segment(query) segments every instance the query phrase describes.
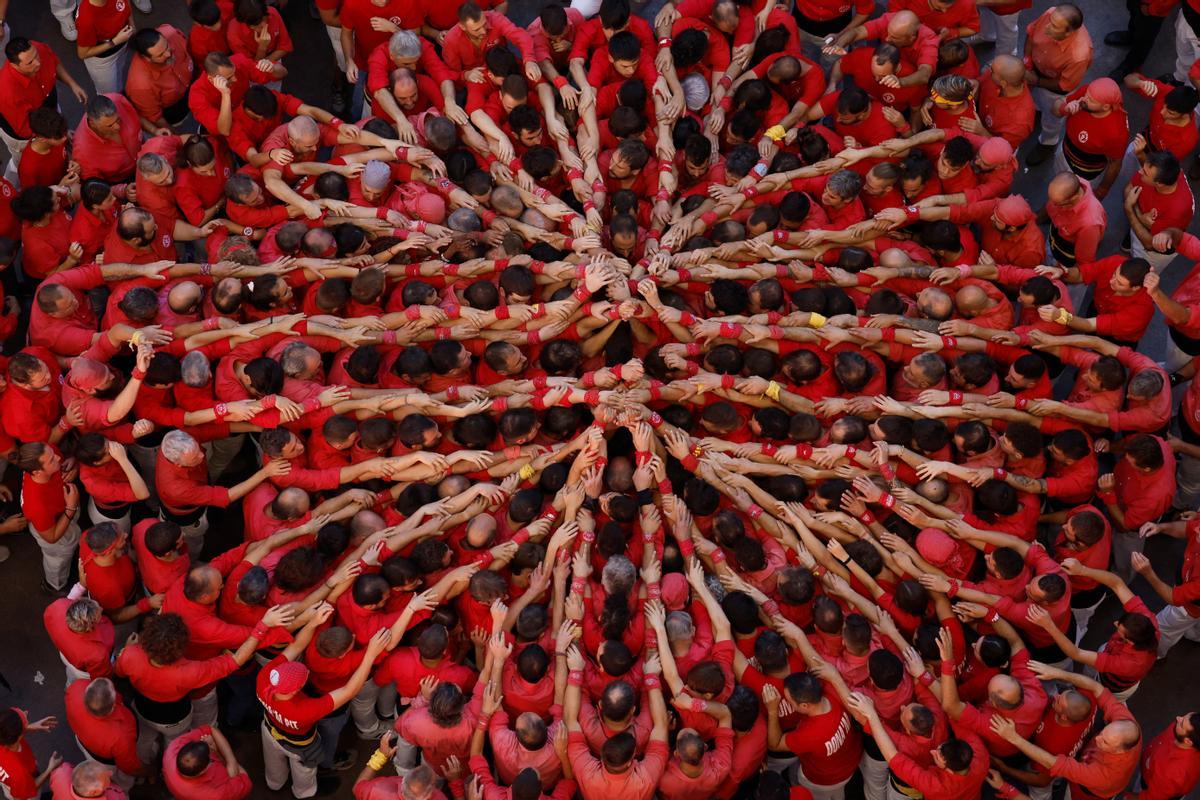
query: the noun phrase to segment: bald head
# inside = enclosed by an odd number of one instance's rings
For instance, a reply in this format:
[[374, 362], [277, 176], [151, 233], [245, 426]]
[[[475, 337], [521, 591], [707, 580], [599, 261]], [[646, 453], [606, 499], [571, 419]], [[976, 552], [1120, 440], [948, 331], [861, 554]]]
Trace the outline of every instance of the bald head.
[[1073, 172], [1063, 172], [1055, 176], [1050, 182], [1047, 189], [1047, 197], [1049, 202], [1061, 205], [1069, 203], [1081, 189], [1078, 177]]
[[364, 510], [355, 514], [350, 524], [353, 545], [360, 543], [374, 533], [387, 527], [386, 522], [378, 513], [368, 510]]
[[307, 492], [297, 487], [289, 487], [280, 492], [274, 502], [275, 510], [280, 518], [289, 520], [296, 519], [305, 514], [310, 508], [310, 499]]
[[319, 139], [320, 133], [318, 125], [311, 117], [302, 115], [292, 119], [288, 124], [287, 129], [288, 138], [294, 143], [299, 144], [315, 143]]
[[546, 724], [538, 714], [531, 712], [525, 712], [517, 717], [514, 729], [519, 742], [527, 749], [533, 751], [539, 750], [545, 745], [548, 734]]
[[887, 24], [887, 36], [888, 40], [914, 38], [920, 26], [920, 19], [913, 11], [903, 10], [894, 14]]
[[203, 604], [214, 602], [222, 587], [222, 575], [217, 569], [205, 564], [196, 566], [190, 569], [185, 579], [184, 594], [189, 600]]
[[913, 266], [913, 261], [904, 251], [898, 248], [890, 248], [879, 254], [879, 266], [890, 268], [904, 268]]
[[1091, 701], [1079, 691], [1069, 690], [1063, 694], [1063, 715], [1072, 723], [1082, 722], [1091, 715], [1093, 706]]
[[494, 188], [491, 194], [491, 202], [496, 212], [500, 214], [514, 219], [520, 216], [524, 209], [524, 205], [516, 188], [508, 185], [502, 185]]
[[478, 548], [482, 547], [492, 540], [497, 530], [497, 520], [490, 514], [479, 514], [468, 523], [466, 530], [466, 537], [471, 546]]
[[169, 309], [176, 313], [184, 313], [192, 311], [199, 302], [202, 296], [202, 291], [199, 285], [191, 281], [184, 281], [173, 287], [168, 293], [167, 300]]
[[960, 288], [955, 296], [955, 305], [961, 314], [968, 316], [973, 316], [985, 310], [988, 304], [988, 298], [986, 293], [980, 286], [970, 285]]
[[935, 288], [929, 288], [922, 291], [918, 297], [918, 308], [926, 318], [934, 320], [945, 320], [949, 318], [953, 310], [953, 303], [950, 297], [945, 291]]
[[1010, 675], [998, 675], [989, 680], [988, 691], [989, 700], [997, 709], [1012, 710], [1021, 705], [1023, 693], [1020, 683]]
[[1010, 86], [1022, 85], [1025, 81], [1026, 69], [1023, 61], [1016, 57], [1006, 54], [995, 56], [991, 66], [993, 76]]

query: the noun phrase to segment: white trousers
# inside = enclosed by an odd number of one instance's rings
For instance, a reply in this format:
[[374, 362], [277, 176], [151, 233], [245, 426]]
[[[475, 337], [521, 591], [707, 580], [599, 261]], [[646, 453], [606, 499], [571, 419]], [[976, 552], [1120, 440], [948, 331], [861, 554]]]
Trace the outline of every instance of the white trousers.
[[126, 44], [116, 52], [104, 57], [95, 57], [84, 59], [84, 64], [93, 82], [97, 93], [101, 94], [119, 92], [123, 92], [130, 58], [130, 48]]
[[860, 769], [863, 779], [864, 800], [884, 800], [887, 793], [887, 788], [890, 782], [887, 762], [872, 758], [868, 753], [864, 752], [860, 760]]
[[[145, 764], [155, 764], [160, 755], [172, 741], [190, 730], [193, 726], [193, 715], [190, 711], [181, 721], [169, 725], [165, 725], [148, 720], [135, 710], [138, 721], [138, 737], [136, 745], [139, 759]], [[160, 737], [162, 741], [160, 749], [159, 743]]]
[[290, 775], [292, 782], [292, 793], [297, 798], [306, 798], [314, 796], [317, 790], [317, 768], [305, 766], [301, 763], [299, 755], [287, 749], [271, 735], [265, 721], [261, 729], [261, 736], [263, 747], [264, 769], [266, 783], [271, 790], [278, 791], [284, 786]]
[[84, 680], [90, 681], [91, 677], [90, 673], [80, 670], [70, 663], [60, 651], [60, 659], [64, 665], [66, 676], [66, 687], [69, 688], [75, 681]]
[[1061, 141], [1065, 128], [1066, 120], [1053, 112], [1054, 107], [1064, 96], [1036, 86], [1032, 91], [1033, 98], [1037, 108], [1041, 113], [1041, 130], [1038, 137], [1039, 143], [1045, 145], [1056, 145]]
[[325, 26], [334, 52], [339, 71], [344, 73], [346, 68], [345, 54], [342, 47], [340, 34], [342, 29], [339, 27]]
[[29, 530], [42, 552], [43, 570], [47, 583], [56, 590], [66, 589], [73, 561], [74, 562], [82, 531], [76, 521], [72, 521], [63, 536], [53, 543], [44, 540], [30, 524]]
[[104, 522], [111, 522], [126, 533], [130, 533], [131, 509], [126, 509], [125, 513], [118, 517], [110, 516], [110, 513], [98, 507], [95, 503], [94, 498], [89, 496], [88, 501], [88, 509], [89, 517], [94, 525]]
[[994, 55], [1004, 54], [1018, 56], [1019, 30], [1018, 23], [1019, 13], [1004, 15], [998, 15], [987, 9], [980, 9], [981, 35], [983, 39], [995, 42]]
[[51, 12], [61, 25], [65, 22], [69, 22], [73, 25], [78, 5], [78, 0], [50, 0], [49, 4]]
[[1157, 615], [1160, 632], [1160, 637], [1158, 649], [1158, 658], [1164, 658], [1173, 646], [1181, 639], [1185, 637], [1192, 641], [1200, 642], [1200, 620], [1189, 615], [1182, 607], [1173, 605], [1164, 607]]
[[1175, 39], [1176, 61], [1174, 73], [1175, 78], [1186, 85], [1189, 83], [1188, 74], [1192, 66], [1200, 56], [1200, 40], [1185, 18], [1181, 11], [1176, 18]]

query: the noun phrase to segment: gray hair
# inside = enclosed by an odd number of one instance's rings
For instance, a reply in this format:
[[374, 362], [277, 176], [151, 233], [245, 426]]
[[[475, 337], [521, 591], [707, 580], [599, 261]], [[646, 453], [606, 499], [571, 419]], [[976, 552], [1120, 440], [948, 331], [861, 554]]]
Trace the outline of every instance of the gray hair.
[[618, 554], [610, 557], [603, 569], [601, 579], [602, 584], [606, 592], [611, 595], [627, 592], [633, 586], [638, 572], [630, 559], [623, 555]]
[[388, 53], [394, 60], [419, 58], [422, 53], [423, 46], [418, 36], [411, 31], [401, 30], [392, 35], [388, 43]]
[[90, 598], [82, 598], [73, 602], [67, 609], [65, 616], [67, 627], [75, 633], [86, 633], [93, 630], [101, 614], [101, 607], [98, 602]]
[[293, 342], [286, 346], [279, 359], [284, 375], [292, 378], [296, 378], [304, 374], [308, 366], [307, 361], [307, 356], [311, 348], [302, 342]]
[[676, 641], [688, 638], [695, 634], [695, 628], [690, 614], [685, 611], [672, 611], [665, 617], [665, 630], [670, 641]]
[[193, 350], [185, 355], [181, 362], [181, 377], [184, 384], [192, 388], [200, 388], [208, 384], [211, 377], [211, 365], [207, 357], [201, 351]]
[[686, 109], [693, 111], [699, 111], [708, 102], [711, 91], [708, 83], [702, 74], [693, 72], [680, 79], [680, 83], [684, 98]]
[[137, 169], [139, 173], [149, 176], [160, 174], [169, 168], [169, 164], [163, 156], [157, 153], [145, 153], [137, 158]]
[[109, 786], [112, 774], [112, 769], [98, 762], [92, 761], [85, 761], [73, 768], [71, 784], [73, 793], [78, 797], [100, 797], [104, 790]]
[[95, 122], [118, 113], [117, 107], [114, 101], [108, 97], [102, 94], [98, 94], [88, 101], [86, 108], [86, 117], [89, 122]]
[[859, 174], [848, 169], [843, 169], [830, 175], [827, 184], [828, 188], [842, 198], [847, 200], [856, 197], [862, 189], [863, 181]]
[[160, 448], [163, 457], [173, 463], [178, 464], [182, 458], [199, 446], [196, 440], [186, 432], [179, 430], [172, 430], [164, 435]]

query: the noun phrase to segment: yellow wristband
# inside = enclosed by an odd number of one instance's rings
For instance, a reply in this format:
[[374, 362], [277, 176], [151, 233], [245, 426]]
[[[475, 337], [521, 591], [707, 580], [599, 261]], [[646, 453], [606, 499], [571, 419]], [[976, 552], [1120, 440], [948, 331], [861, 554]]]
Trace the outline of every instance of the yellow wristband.
[[826, 324], [828, 318], [818, 313], [810, 312], [809, 326], [813, 328], [819, 328]]
[[765, 132], [765, 136], [777, 142], [786, 137], [788, 131], [782, 125], [774, 125]]
[[378, 772], [387, 764], [388, 758], [383, 752], [377, 749], [369, 760], [367, 766], [372, 770]]
[[1068, 325], [1074, 317], [1073, 314], [1065, 309], [1060, 308], [1056, 316], [1056, 320], [1059, 324]]
[[778, 401], [780, 395], [781, 387], [777, 382], [772, 380], [768, 384], [764, 392], [766, 396], [773, 400]]
[[531, 464], [526, 464], [519, 469], [519, 477], [523, 480], [529, 480], [535, 473], [535, 471]]

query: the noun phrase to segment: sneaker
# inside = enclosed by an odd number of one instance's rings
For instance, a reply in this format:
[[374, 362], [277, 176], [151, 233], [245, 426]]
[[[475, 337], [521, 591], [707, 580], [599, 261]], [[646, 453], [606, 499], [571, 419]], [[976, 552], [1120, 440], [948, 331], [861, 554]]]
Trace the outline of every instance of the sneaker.
[[1126, 47], [1131, 45], [1132, 38], [1129, 30], [1118, 30], [1111, 32], [1105, 36], [1103, 41], [1106, 46], [1117, 47]]
[[6, 546], [0, 545], [0, 563], [4, 562], [10, 557], [11, 553], [10, 549]]
[[69, 19], [65, 20], [61, 20], [60, 25], [62, 36], [69, 42], [75, 42], [77, 39], [77, 31], [75, 23], [73, 19]]
[[152, 5], [151, 0], [133, 0], [133, 4], [138, 11], [144, 14], [148, 14], [152, 12]]

